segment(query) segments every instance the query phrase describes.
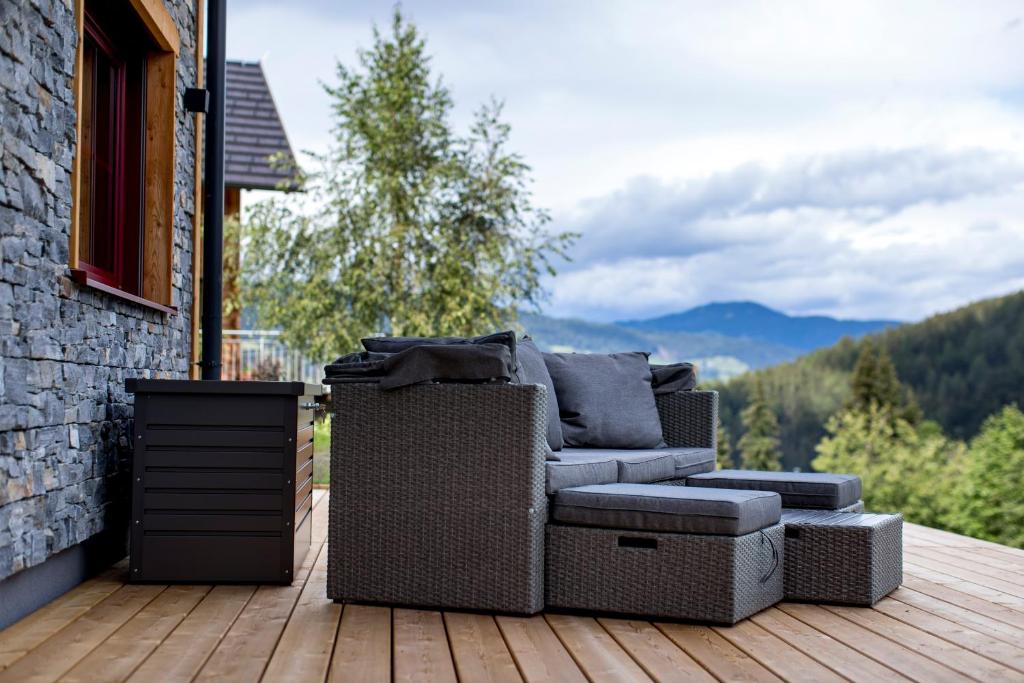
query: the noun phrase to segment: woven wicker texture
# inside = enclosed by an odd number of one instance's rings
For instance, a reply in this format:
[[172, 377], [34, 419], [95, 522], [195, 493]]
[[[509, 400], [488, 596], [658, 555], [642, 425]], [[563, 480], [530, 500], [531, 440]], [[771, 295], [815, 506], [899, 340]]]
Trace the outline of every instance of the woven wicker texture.
[[656, 395], [656, 402], [661, 422], [663, 435], [667, 444], [672, 447], [717, 448], [718, 403], [718, 393], [713, 391], [684, 391], [670, 394]]
[[368, 384], [343, 384], [332, 387], [332, 428], [327, 590], [329, 599], [533, 614], [543, 608], [543, 529], [548, 515], [545, 489], [546, 414], [544, 388], [535, 385], [461, 384], [418, 385], [387, 392]]
[[[547, 529], [546, 600], [548, 607], [585, 610], [730, 624], [779, 602], [783, 595], [784, 530], [781, 524], [741, 537], [639, 532], [550, 524]], [[656, 543], [656, 548], [633, 546]]]
[[837, 603], [870, 606], [898, 587], [902, 581], [902, 515], [842, 513], [823, 511], [784, 513], [783, 523], [786, 528], [785, 596], [787, 600]]

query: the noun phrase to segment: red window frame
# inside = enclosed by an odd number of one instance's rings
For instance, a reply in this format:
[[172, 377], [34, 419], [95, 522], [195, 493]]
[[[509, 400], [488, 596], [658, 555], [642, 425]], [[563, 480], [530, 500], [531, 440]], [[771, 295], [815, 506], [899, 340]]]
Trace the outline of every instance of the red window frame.
[[[83, 21], [85, 48], [94, 50], [103, 60], [94, 59], [92, 71], [83, 74], [83, 78], [92, 79], [89, 123], [93, 128], [90, 137], [89, 164], [89, 181], [80, 191], [90, 193], [87, 203], [89, 215], [83, 218], [89, 222], [87, 251], [79, 254], [79, 268], [93, 280], [112, 288], [134, 294], [140, 294], [141, 278], [139, 249], [142, 241], [141, 208], [142, 204], [141, 165], [144, 153], [140, 130], [135, 131], [140, 139], [129, 145], [129, 130], [139, 127], [137, 121], [134, 127], [128, 125], [129, 71], [133, 57], [141, 74], [145, 73], [145, 56], [125, 54], [103, 28], [97, 17], [87, 9]], [[101, 92], [99, 70], [110, 68], [110, 77], [106, 89]], [[139, 91], [144, 88], [144, 81], [132, 83], [136, 102], [145, 102]], [[101, 139], [106, 142], [107, 149], [100, 149]], [[105, 192], [108, 196], [98, 197], [96, 192]], [[104, 111], [106, 120], [97, 120]], [[107, 102], [100, 102], [101, 97], [109, 98]]]

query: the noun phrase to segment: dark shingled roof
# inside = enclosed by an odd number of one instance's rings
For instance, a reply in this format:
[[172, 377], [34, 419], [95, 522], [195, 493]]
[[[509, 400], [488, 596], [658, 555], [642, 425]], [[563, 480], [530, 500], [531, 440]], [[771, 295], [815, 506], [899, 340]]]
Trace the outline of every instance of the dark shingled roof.
[[272, 165], [268, 157], [280, 153], [294, 169], [297, 165], [261, 66], [253, 62], [226, 61], [225, 157], [225, 186], [247, 189], [278, 189], [280, 182], [292, 180], [294, 173]]

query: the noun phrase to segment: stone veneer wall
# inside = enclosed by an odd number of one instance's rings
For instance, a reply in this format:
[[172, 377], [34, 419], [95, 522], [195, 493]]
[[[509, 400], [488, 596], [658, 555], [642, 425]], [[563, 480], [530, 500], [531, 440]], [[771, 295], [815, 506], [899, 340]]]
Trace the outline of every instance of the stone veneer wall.
[[132, 397], [124, 392], [124, 379], [132, 376], [186, 378], [190, 369], [195, 116], [183, 111], [183, 89], [196, 83], [194, 0], [166, 2], [182, 38], [177, 70], [178, 101], [175, 194], [173, 303], [180, 312], [168, 316], [71, 282], [68, 265], [71, 206], [71, 170], [75, 139], [75, 105], [72, 88], [77, 39], [73, 0], [1, 0], [0, 5], [0, 260], [0, 580], [104, 531], [126, 541]]

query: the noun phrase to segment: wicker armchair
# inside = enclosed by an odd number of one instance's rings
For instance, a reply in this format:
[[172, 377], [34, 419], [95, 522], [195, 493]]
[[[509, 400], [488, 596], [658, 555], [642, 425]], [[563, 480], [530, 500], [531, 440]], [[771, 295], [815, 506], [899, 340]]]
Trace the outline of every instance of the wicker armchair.
[[[548, 515], [545, 481], [546, 432], [545, 391], [541, 385], [489, 384], [423, 384], [385, 392], [372, 384], [337, 384], [332, 387], [332, 425], [327, 594], [331, 599], [531, 614], [544, 607], [544, 530]], [[717, 420], [716, 392], [684, 392], [657, 397], [666, 441], [671, 446], [714, 448]]]

